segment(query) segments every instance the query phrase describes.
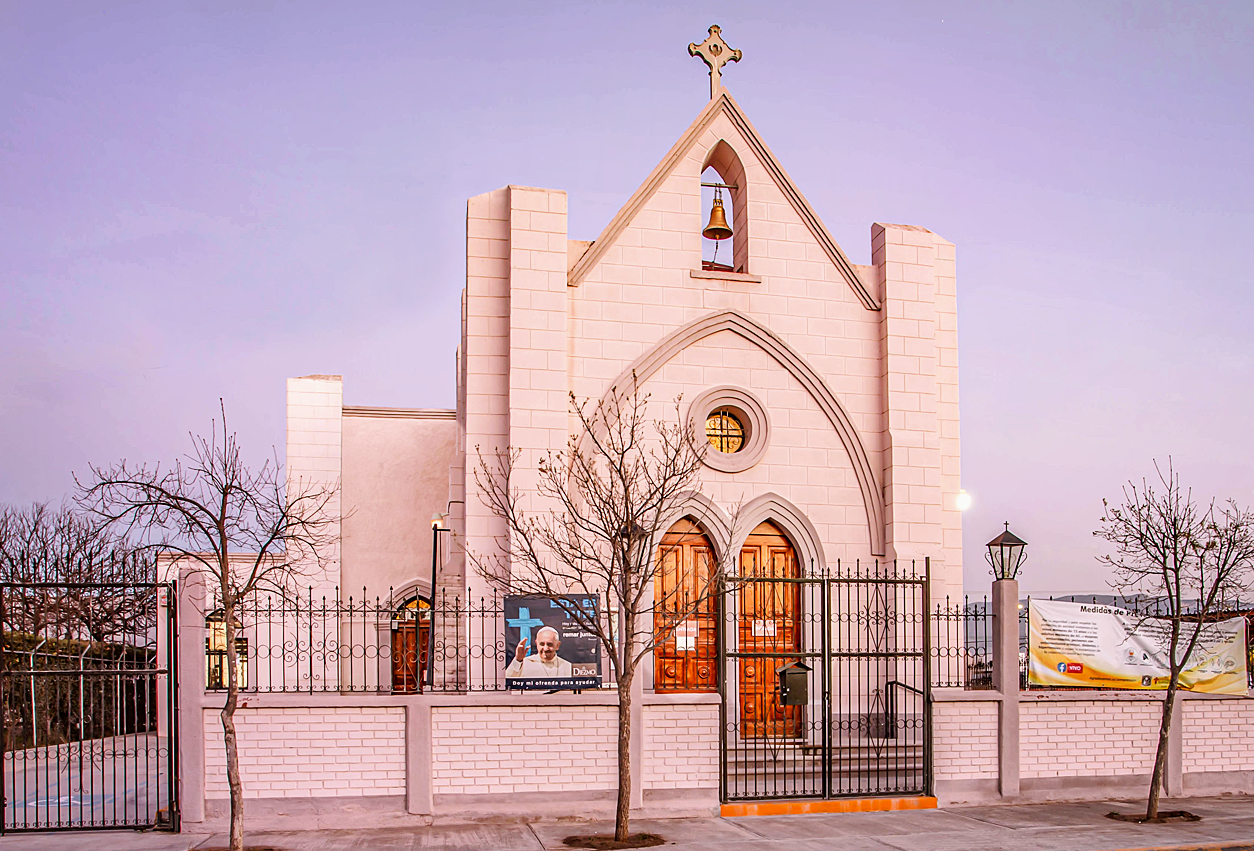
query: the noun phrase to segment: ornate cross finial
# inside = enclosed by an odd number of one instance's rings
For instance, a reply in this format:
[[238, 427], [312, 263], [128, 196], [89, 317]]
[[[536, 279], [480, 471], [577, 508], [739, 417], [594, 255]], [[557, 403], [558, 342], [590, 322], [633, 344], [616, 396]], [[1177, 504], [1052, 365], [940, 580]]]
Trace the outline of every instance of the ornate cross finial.
[[739, 61], [742, 57], [742, 51], [730, 49], [722, 38], [720, 26], [713, 25], [709, 28], [707, 39], [700, 44], [690, 43], [688, 48], [690, 55], [700, 57], [709, 68], [709, 73], [711, 84], [711, 99], [716, 98], [722, 87], [721, 80], [721, 68], [728, 62]]

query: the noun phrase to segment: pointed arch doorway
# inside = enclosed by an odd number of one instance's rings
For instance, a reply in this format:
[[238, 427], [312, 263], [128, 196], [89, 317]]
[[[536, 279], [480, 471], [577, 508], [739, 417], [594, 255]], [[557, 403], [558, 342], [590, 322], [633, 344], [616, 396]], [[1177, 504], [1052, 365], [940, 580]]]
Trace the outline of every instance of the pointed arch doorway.
[[778, 691], [775, 669], [796, 660], [801, 647], [801, 598], [797, 555], [791, 543], [775, 523], [764, 521], [752, 530], [741, 549], [740, 558], [740, 576], [747, 580], [736, 590], [738, 611], [736, 645], [742, 655], [738, 667], [739, 733], [743, 739], [797, 737], [801, 731], [803, 707], [782, 704]]
[[664, 537], [659, 548], [659, 569], [656, 574], [654, 592], [655, 629], [671, 631], [656, 647], [654, 653], [654, 690], [660, 692], [717, 692], [717, 643], [718, 599], [713, 594], [693, 605], [704, 594], [715, 562], [713, 547], [702, 529], [687, 517], [674, 524]]

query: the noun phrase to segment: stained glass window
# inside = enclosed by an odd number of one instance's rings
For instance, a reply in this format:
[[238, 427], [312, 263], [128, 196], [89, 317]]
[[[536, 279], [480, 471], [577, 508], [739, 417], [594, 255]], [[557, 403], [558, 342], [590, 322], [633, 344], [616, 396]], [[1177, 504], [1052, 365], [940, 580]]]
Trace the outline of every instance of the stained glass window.
[[708, 441], [717, 451], [725, 453], [734, 453], [739, 451], [743, 448], [745, 441], [745, 430], [740, 418], [729, 408], [719, 408], [708, 415], [706, 423], [706, 433]]

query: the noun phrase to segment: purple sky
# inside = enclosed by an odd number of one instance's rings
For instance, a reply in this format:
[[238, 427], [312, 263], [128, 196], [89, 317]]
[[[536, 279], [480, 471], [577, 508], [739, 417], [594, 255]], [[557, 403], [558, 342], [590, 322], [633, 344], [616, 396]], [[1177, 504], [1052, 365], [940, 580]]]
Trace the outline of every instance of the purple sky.
[[0, 271], [4, 295], [0, 326], [0, 502], [60, 501], [89, 462], [170, 458], [186, 448], [188, 430], [206, 431], [223, 395], [234, 427], [258, 456], [284, 441], [284, 378], [309, 373], [343, 373], [347, 404], [451, 407], [466, 197], [510, 183], [560, 188], [570, 193], [570, 237], [593, 239], [694, 117], [709, 95], [703, 65], [685, 52], [716, 21], [745, 60], [726, 69], [725, 82], [854, 262], [869, 263], [869, 226], [876, 220], [925, 226], [958, 244], [964, 485], [975, 501], [965, 520], [968, 591], [988, 587], [981, 546], [1008, 521], [1030, 544], [1024, 587], [1033, 594], [1106, 590], [1092, 557], [1101, 501], [1169, 455], [1197, 492], [1254, 501], [1250, 395], [1254, 195], [1254, 7], [1251, 3], [721, 3], [688, 12], [670, 3], [578, 3], [238, 3], [7, 3], [0, 15]]

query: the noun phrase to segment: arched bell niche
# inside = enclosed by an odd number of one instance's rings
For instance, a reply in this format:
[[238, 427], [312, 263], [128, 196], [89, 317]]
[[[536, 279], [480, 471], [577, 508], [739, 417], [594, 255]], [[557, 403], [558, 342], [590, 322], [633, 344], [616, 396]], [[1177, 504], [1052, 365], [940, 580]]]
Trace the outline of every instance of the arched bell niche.
[[727, 221], [734, 233], [729, 239], [721, 241], [703, 238], [702, 269], [708, 271], [724, 271], [748, 273], [748, 239], [747, 190], [744, 168], [737, 154], [726, 141], [720, 140], [709, 152], [702, 166], [701, 184], [724, 184], [726, 188], [719, 189], [711, 186], [702, 186], [703, 229], [708, 222], [715, 197], [721, 195]]

